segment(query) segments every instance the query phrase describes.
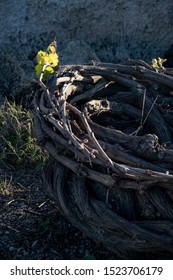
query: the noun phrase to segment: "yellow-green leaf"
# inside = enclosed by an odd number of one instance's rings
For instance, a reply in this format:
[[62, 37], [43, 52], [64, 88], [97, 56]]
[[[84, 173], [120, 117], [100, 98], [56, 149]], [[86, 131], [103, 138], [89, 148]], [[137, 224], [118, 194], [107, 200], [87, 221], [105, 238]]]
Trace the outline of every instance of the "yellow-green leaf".
[[55, 71], [54, 70], [51, 66], [47, 66], [44, 72], [43, 79], [45, 79], [51, 74]]
[[49, 63], [49, 56], [46, 52], [40, 51], [39, 51], [37, 55], [37, 60], [38, 64], [42, 64], [43, 65]]
[[51, 67], [56, 67], [58, 64], [59, 59], [58, 61], [58, 55], [55, 53], [50, 53], [52, 54], [48, 54], [49, 59], [49, 63], [53, 66]]
[[155, 68], [159, 68], [157, 61], [157, 59], [152, 59], [152, 66]]
[[[46, 79], [50, 74], [54, 72], [54, 70], [53, 68], [57, 66], [59, 62], [59, 58], [57, 53], [56, 52], [56, 39], [54, 39], [54, 40], [48, 47], [46, 51], [47, 52], [40, 50], [37, 54], [37, 64], [35, 68], [37, 77], [38, 76], [40, 76], [44, 68], [43, 80], [44, 79]], [[45, 67], [43, 68], [44, 65], [47, 65], [45, 69]]]
[[[54, 70], [51, 66], [47, 66], [44, 71], [43, 79], [45, 79], [51, 74], [55, 71]], [[42, 71], [44, 65], [38, 64], [37, 64], [35, 68], [36, 70], [36, 75], [39, 76], [41, 75]]]
[[156, 58], [152, 59], [152, 66], [157, 69], [164, 69], [163, 63], [168, 60], [166, 59], [165, 59], [158, 57], [158, 59], [154, 59]]

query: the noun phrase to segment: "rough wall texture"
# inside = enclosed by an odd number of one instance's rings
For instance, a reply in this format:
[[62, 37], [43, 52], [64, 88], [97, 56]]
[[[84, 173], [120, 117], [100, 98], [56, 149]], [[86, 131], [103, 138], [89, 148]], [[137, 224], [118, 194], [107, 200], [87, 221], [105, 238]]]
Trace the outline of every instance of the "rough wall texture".
[[58, 46], [61, 63], [78, 63], [88, 61], [92, 59], [112, 62], [125, 60], [129, 58], [141, 58], [150, 61], [152, 57], [163, 56], [164, 52], [168, 49], [173, 42], [173, 0], [127, 0], [41, 0], [5, 0], [0, 0], [0, 44], [1, 50], [0, 83], [1, 93], [13, 95], [27, 87], [34, 75], [34, 57], [39, 49], [44, 49], [51, 40], [56, 36], [58, 40]]

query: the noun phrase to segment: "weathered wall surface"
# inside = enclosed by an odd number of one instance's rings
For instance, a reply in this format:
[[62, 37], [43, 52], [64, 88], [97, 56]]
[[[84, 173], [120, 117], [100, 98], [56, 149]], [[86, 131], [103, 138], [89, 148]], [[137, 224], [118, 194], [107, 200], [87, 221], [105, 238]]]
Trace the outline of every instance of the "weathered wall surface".
[[34, 57], [39, 49], [44, 49], [51, 40], [56, 36], [58, 41], [58, 47], [61, 63], [78, 63], [88, 61], [92, 59], [113, 62], [118, 61], [124, 61], [129, 58], [142, 58], [149, 61], [154, 57], [163, 56], [164, 52], [168, 49], [173, 42], [173, 0], [127, 0], [41, 0], [0, 0], [0, 41], [1, 53], [0, 76], [0, 83], [1, 93], [6, 94], [15, 94], [28, 85], [30, 81], [34, 76]]

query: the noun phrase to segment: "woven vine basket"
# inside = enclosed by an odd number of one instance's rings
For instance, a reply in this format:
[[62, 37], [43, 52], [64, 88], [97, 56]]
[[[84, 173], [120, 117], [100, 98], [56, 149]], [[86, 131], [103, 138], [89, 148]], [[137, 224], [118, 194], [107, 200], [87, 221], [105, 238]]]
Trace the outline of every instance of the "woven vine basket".
[[104, 244], [107, 248], [116, 253], [118, 257], [126, 259], [140, 256], [144, 258], [171, 258], [173, 250], [173, 95], [173, 78], [171, 69], [161, 69], [157, 70], [143, 61], [129, 61], [123, 64], [94, 63], [90, 65], [68, 65], [60, 67], [49, 79], [45, 85], [41, 80], [39, 88], [35, 95], [33, 103], [34, 129], [38, 144], [48, 151], [50, 159], [43, 173], [43, 187], [52, 199], [56, 201], [65, 217], [88, 236], [95, 240]]

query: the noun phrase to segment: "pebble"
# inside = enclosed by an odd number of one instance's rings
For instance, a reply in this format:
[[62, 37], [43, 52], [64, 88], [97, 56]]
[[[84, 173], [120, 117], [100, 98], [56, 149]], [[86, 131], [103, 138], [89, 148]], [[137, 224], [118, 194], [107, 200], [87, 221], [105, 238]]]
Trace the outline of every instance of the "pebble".
[[32, 245], [31, 248], [34, 250], [36, 247], [38, 243], [38, 240], [35, 240]]
[[15, 249], [12, 245], [10, 248], [9, 246], [9, 252], [11, 252], [15, 251]]

